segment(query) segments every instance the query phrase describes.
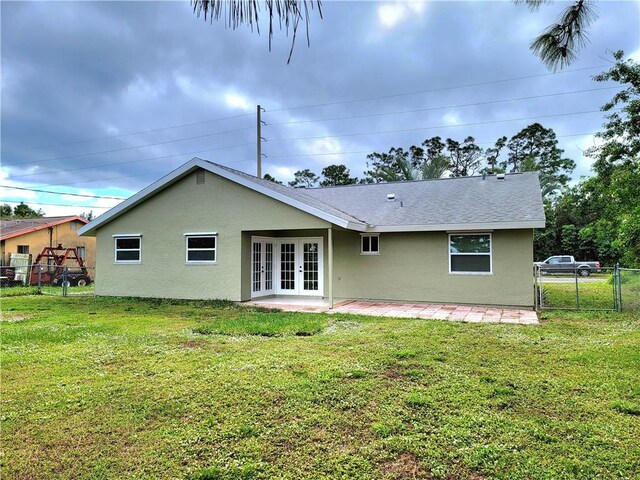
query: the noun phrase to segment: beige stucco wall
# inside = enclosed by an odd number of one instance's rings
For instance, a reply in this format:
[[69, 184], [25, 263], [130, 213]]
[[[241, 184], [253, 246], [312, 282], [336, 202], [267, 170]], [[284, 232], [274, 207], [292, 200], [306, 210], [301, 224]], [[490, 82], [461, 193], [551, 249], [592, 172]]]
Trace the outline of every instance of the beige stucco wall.
[[335, 230], [334, 235], [334, 297], [340, 298], [389, 299], [398, 300], [496, 305], [533, 306], [533, 290], [532, 271], [533, 253], [532, 230], [499, 230], [492, 232], [493, 250], [493, 274], [487, 275], [448, 274], [448, 236], [446, 232], [410, 233], [381, 233], [380, 238], [380, 255], [360, 255], [360, 234], [353, 232]]
[[[250, 236], [242, 231], [263, 231], [279, 232], [285, 230], [327, 229], [330, 225], [324, 221], [222, 178], [206, 172], [205, 184], [197, 185], [194, 172], [98, 230], [96, 234], [98, 246], [96, 294], [100, 295], [245, 300], [249, 298], [250, 264]], [[217, 261], [216, 265], [187, 265], [185, 261], [185, 239], [183, 234], [189, 232], [218, 232]], [[114, 234], [142, 234], [142, 262], [138, 264], [114, 264]]]
[[[96, 239], [91, 237], [77, 236], [77, 229], [84, 225], [79, 221], [75, 221], [75, 228], [72, 228], [71, 222], [67, 222], [52, 226], [51, 239], [50, 237], [49, 228], [45, 228], [8, 239], [2, 241], [2, 257], [8, 265], [11, 253], [17, 253], [19, 245], [29, 245], [29, 251], [34, 261], [44, 248], [50, 246], [56, 247], [59, 244], [66, 248], [77, 247], [85, 247], [86, 256], [85, 263], [86, 266], [93, 267], [96, 261]], [[92, 278], [95, 276], [91, 267], [89, 272]], [[76, 266], [75, 262], [71, 262], [70, 267]]]

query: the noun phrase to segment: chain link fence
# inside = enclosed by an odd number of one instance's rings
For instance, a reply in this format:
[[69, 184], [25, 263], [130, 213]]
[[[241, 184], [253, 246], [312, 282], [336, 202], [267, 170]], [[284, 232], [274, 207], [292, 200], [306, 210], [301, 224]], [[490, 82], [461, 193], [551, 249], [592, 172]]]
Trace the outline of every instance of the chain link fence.
[[618, 295], [619, 301], [619, 310], [624, 311], [633, 311], [640, 312], [640, 269], [635, 269], [619, 268], [619, 278], [618, 287], [619, 291]]
[[542, 271], [538, 266], [534, 267], [534, 285], [536, 310], [555, 309], [605, 311], [640, 311], [640, 269], [629, 269], [616, 267], [604, 267], [588, 275], [583, 275], [579, 269], [571, 273], [557, 274], [552, 274]]
[[26, 295], [78, 296], [89, 296], [94, 295], [95, 267], [91, 266], [76, 267], [49, 265], [40, 263], [0, 267], [0, 294], [4, 297]]

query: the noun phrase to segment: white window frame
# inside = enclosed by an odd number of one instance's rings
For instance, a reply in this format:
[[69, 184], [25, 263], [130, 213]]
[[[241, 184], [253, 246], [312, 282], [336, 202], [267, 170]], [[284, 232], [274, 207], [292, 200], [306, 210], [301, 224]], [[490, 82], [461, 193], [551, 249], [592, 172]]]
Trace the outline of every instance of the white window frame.
[[[184, 233], [185, 241], [185, 260], [186, 264], [191, 265], [212, 265], [217, 263], [218, 256], [217, 252], [218, 248], [218, 232], [191, 232], [189, 233]], [[199, 238], [205, 237], [209, 238], [211, 237], [215, 239], [215, 244], [214, 248], [189, 248], [189, 238]], [[214, 251], [214, 260], [189, 260], [189, 251]]]
[[[360, 255], [380, 255], [380, 234], [360, 234]], [[377, 243], [378, 247], [377, 251], [364, 251], [364, 239], [365, 237], [369, 238], [369, 247], [371, 250], [371, 238], [376, 237], [377, 239]]]
[[[115, 234], [111, 236], [114, 238], [114, 263], [119, 264], [138, 264], [142, 263], [142, 234]], [[117, 243], [119, 239], [139, 239], [139, 247], [136, 249], [118, 249]], [[139, 251], [139, 256], [138, 260], [118, 260], [117, 255], [119, 251]]]
[[[447, 248], [449, 265], [449, 274], [456, 275], [493, 275], [493, 238], [491, 232], [453, 232], [448, 234]], [[489, 236], [489, 253], [451, 253], [451, 237], [454, 236]], [[452, 271], [451, 264], [451, 258], [452, 254], [459, 255], [466, 255], [470, 256], [485, 255], [489, 255], [489, 263], [490, 269], [488, 272], [466, 271]]]

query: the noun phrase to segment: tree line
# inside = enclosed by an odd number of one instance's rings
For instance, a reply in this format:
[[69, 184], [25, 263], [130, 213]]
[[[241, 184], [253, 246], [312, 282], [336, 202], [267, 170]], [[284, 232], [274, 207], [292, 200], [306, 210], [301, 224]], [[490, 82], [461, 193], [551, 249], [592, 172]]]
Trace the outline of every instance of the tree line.
[[[289, 185], [296, 188], [305, 188], [432, 179], [473, 175], [535, 171], [539, 174], [547, 221], [546, 228], [535, 230], [534, 255], [537, 261], [559, 253], [572, 254], [582, 260], [598, 260], [607, 266], [619, 263], [628, 267], [640, 267], [640, 64], [630, 59], [625, 60], [622, 50], [614, 54], [615, 64], [607, 71], [593, 77], [596, 82], [614, 81], [624, 88], [602, 107], [605, 117], [603, 128], [596, 136], [601, 144], [586, 151], [586, 156], [592, 159], [594, 175], [571, 185], [571, 175], [576, 166], [575, 161], [565, 156], [554, 131], [538, 123], [531, 124], [510, 138], [502, 135], [492, 146], [482, 149], [470, 135], [462, 141], [437, 136], [425, 139], [422, 143], [408, 148], [394, 147], [387, 152], [374, 152], [367, 156], [367, 169], [361, 178], [353, 176], [345, 165], [329, 165], [318, 175], [309, 169], [296, 171]], [[281, 183], [267, 173], [266, 179]]]

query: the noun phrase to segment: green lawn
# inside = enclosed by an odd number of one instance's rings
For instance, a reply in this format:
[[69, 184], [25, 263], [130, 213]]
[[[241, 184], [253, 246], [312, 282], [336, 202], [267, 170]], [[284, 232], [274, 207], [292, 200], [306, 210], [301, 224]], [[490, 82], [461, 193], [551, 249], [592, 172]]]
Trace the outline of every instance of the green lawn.
[[175, 478], [212, 479], [287, 478], [291, 479], [492, 478], [640, 478], [640, 318], [637, 314], [545, 312], [540, 326], [469, 324], [440, 321], [287, 313], [236, 307], [225, 302], [173, 302], [85, 297], [19, 296], [2, 299], [2, 478]]
[[[593, 282], [579, 279], [577, 288], [578, 294], [578, 299], [576, 299], [576, 283], [570, 281], [566, 283], [561, 283], [543, 282], [545, 293], [545, 308], [570, 308], [591, 309], [614, 309], [614, 301], [613, 286], [609, 278], [604, 277], [601, 281]], [[589, 280], [594, 279], [591, 276]]]

